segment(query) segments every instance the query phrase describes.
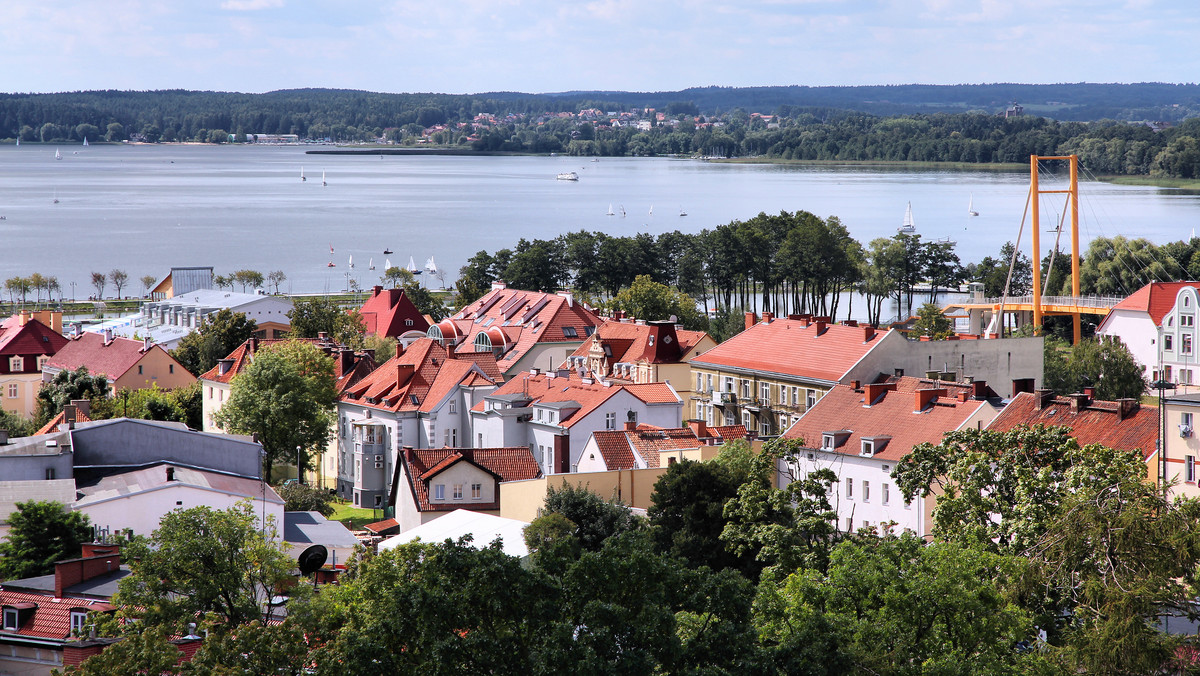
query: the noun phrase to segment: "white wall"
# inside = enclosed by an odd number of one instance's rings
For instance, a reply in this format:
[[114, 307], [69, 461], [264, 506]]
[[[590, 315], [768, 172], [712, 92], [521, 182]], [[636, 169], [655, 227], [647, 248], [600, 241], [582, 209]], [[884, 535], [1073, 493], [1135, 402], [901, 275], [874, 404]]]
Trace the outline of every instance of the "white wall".
[[[96, 526], [109, 529], [113, 532], [129, 528], [139, 535], [149, 535], [158, 527], [161, 517], [176, 509], [186, 509], [199, 506], [207, 506], [220, 511], [234, 506], [247, 497], [185, 485], [171, 485], [143, 492], [78, 506], [77, 510], [89, 516], [91, 523]], [[266, 516], [275, 518], [275, 526], [282, 538], [283, 520], [283, 503], [266, 502]], [[261, 498], [254, 498], [254, 514], [261, 516], [264, 511], [264, 503]]]
[[[890, 521], [896, 522], [896, 531], [901, 532], [907, 529], [924, 536], [922, 520], [924, 509], [924, 498], [918, 497], [906, 505], [894, 479], [889, 476], [896, 462], [839, 453], [809, 450], [802, 453], [798, 461], [797, 476], [805, 476], [816, 469], [828, 468], [838, 476], [838, 483], [834, 485], [830, 501], [838, 515], [836, 527], [841, 531], [847, 531], [847, 519], [853, 521], [849, 531], [855, 531], [868, 522], [872, 527]], [[853, 494], [847, 496], [846, 481], [853, 481]], [[869, 485], [869, 497], [864, 494], [864, 482]], [[889, 499], [884, 502], [885, 484]]]
[[1119, 337], [1129, 349], [1138, 363], [1144, 367], [1145, 375], [1149, 378], [1157, 367], [1158, 359], [1158, 330], [1153, 321], [1146, 312], [1119, 309], [1112, 311], [1097, 329], [1096, 334]]

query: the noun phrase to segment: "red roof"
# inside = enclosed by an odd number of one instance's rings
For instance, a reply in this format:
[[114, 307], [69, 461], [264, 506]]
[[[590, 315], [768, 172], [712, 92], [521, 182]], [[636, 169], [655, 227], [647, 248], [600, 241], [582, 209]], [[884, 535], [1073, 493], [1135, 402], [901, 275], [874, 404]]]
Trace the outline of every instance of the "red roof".
[[691, 363], [694, 367], [710, 366], [736, 368], [832, 382], [840, 381], [860, 359], [883, 340], [886, 333], [877, 331], [871, 327], [830, 324], [802, 319], [774, 319], [770, 322], [762, 321], [693, 359]]
[[[48, 361], [46, 365], [64, 370], [75, 370], [85, 365], [91, 375], [105, 375], [112, 381], [117, 380], [140, 362], [147, 352], [144, 342], [115, 336], [106, 344], [104, 335], [85, 331], [78, 337], [73, 337], [52, 357]], [[150, 350], [166, 351], [159, 345], [151, 344]], [[184, 367], [174, 362], [182, 372]]]
[[1113, 310], [1128, 310], [1146, 312], [1157, 326], [1161, 326], [1163, 318], [1174, 306], [1179, 289], [1189, 286], [1200, 288], [1200, 282], [1186, 281], [1177, 282], [1151, 282], [1129, 296], [1113, 307]]
[[[0, 370], [7, 372], [7, 357], [18, 356], [35, 357], [45, 355], [53, 355], [67, 343], [67, 339], [59, 333], [36, 319], [29, 319], [22, 326], [20, 316], [14, 314], [0, 323], [0, 356], [4, 357], [4, 364], [0, 366]], [[26, 370], [37, 371], [36, 362], [32, 364], [25, 364]]]
[[[428, 495], [429, 481], [438, 474], [458, 462], [467, 462], [493, 475], [497, 484], [502, 481], [515, 481], [539, 478], [542, 472], [528, 447], [500, 447], [473, 449], [464, 448], [416, 449], [405, 448], [399, 457], [406, 470], [405, 475], [419, 511], [450, 511], [464, 507], [464, 503], [431, 504]], [[497, 486], [495, 501], [490, 503], [469, 503], [470, 509], [489, 510], [499, 510], [499, 491]]]
[[[863, 439], [877, 439], [873, 457], [895, 461], [908, 454], [914, 446], [927, 442], [938, 444], [946, 432], [958, 429], [982, 408], [992, 406], [987, 400], [960, 399], [959, 395], [971, 396], [973, 386], [907, 377], [890, 377], [886, 381], [856, 389], [849, 385], [835, 385], [782, 436], [789, 439], [803, 439], [807, 448], [821, 448], [824, 433], [839, 432], [836, 448], [830, 450], [849, 455], [861, 455]], [[873, 402], [865, 401], [868, 395], [873, 396]], [[885, 442], [881, 450], [879, 441]]]
[[459, 353], [448, 351], [437, 339], [421, 338], [414, 342], [404, 351], [346, 389], [340, 401], [360, 403], [373, 408], [392, 411], [433, 411], [455, 388], [494, 385], [501, 377], [492, 353]]
[[255, 353], [266, 346], [281, 344], [291, 340], [296, 340], [312, 343], [334, 359], [334, 371], [335, 385], [339, 393], [344, 392], [374, 370], [376, 366], [374, 359], [365, 353], [355, 353], [339, 343], [326, 338], [264, 339], [250, 338], [237, 347], [225, 359], [233, 361], [223, 375], [219, 363], [199, 377], [202, 380], [229, 384], [249, 366]]
[[5, 636], [21, 636], [34, 638], [65, 639], [71, 635], [71, 610], [78, 610], [100, 613], [114, 611], [114, 606], [97, 600], [78, 598], [59, 599], [43, 594], [0, 589], [0, 605], [9, 607], [21, 604], [33, 604], [32, 616], [22, 624], [17, 631], [0, 629], [0, 640]]
[[[37, 431], [34, 434], [34, 436], [51, 433], [56, 431], [58, 426], [66, 422], [65, 415], [65, 411], [60, 411], [58, 414]], [[91, 422], [90, 417], [81, 410], [76, 410], [76, 422]]]
[[[1096, 444], [1119, 450], [1140, 450], [1147, 458], [1155, 452], [1159, 429], [1157, 410], [1134, 401], [1126, 403], [1125, 416], [1121, 415], [1121, 402], [1082, 400], [1083, 406], [1076, 406], [1072, 398], [1085, 395], [1057, 397], [1048, 392], [1044, 394], [1023, 392], [1013, 398], [997, 418], [988, 425], [988, 430], [1009, 431], [1021, 425], [1065, 426], [1071, 428], [1071, 434], [1081, 446]], [[1038, 407], [1044, 395], [1046, 403]]]
[[368, 334], [390, 337], [397, 337], [409, 331], [418, 331], [424, 333], [430, 325], [402, 289], [385, 289], [379, 285], [372, 288], [372, 294], [359, 310]]
[[[646, 404], [667, 403], [680, 403], [680, 398], [667, 383], [655, 383], [628, 385], [612, 384], [607, 386], [596, 380], [588, 382], [574, 374], [567, 377], [556, 377], [552, 374], [534, 374], [530, 373], [513, 378], [492, 393], [490, 398], [502, 395], [521, 394], [528, 396], [530, 403], [557, 403], [574, 402], [580, 406], [576, 411], [564, 410], [559, 421], [559, 426], [568, 428], [583, 419], [609, 399], [622, 391], [626, 391]], [[473, 407], [472, 411], [483, 411], [485, 402], [481, 401]]]
[[582, 342], [603, 322], [598, 315], [568, 294], [563, 295], [505, 288], [494, 288], [490, 292], [437, 325], [444, 339], [454, 340], [465, 349], [472, 344], [479, 333], [488, 333], [493, 348], [500, 351], [497, 361], [502, 372], [507, 372], [535, 345], [545, 343]]
[[[706, 444], [707, 440], [700, 439], [692, 428], [663, 428], [651, 425], [642, 424], [637, 426], [632, 430], [610, 430], [593, 432], [593, 438], [609, 470], [628, 469], [647, 467], [661, 467], [660, 453], [666, 451], [698, 448]], [[744, 426], [729, 426], [740, 428], [742, 432], [741, 438], [747, 438]], [[636, 459], [639, 455], [645, 463], [640, 465]], [[726, 440], [736, 438], [731, 436], [721, 437]], [[716, 428], [707, 428], [711, 431]]]
[[706, 332], [677, 329], [672, 324], [655, 322], [647, 323], [608, 320], [599, 326], [595, 334], [576, 349], [564, 364], [562, 368], [570, 368], [570, 357], [585, 358], [590, 356], [593, 345], [600, 343], [609, 371], [601, 375], [611, 375], [613, 365], [617, 363], [637, 363], [642, 362], [654, 364], [677, 363], [706, 336]]

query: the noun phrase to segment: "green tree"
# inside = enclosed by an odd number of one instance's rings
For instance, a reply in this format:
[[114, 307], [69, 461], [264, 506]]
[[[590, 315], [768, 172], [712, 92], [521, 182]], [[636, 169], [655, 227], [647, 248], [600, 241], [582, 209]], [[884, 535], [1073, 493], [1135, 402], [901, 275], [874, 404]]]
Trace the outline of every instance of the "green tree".
[[146, 123], [141, 130], [141, 134], [145, 142], [150, 143], [157, 143], [161, 140], [163, 135], [161, 129], [158, 125], [151, 123]]
[[256, 434], [264, 452], [264, 475], [269, 483], [274, 463], [297, 457], [299, 448], [299, 471], [303, 473], [309, 455], [320, 452], [326, 445], [333, 420], [331, 413], [336, 396], [333, 374], [333, 361], [313, 344], [300, 341], [290, 341], [260, 348], [254, 360], [245, 371], [233, 380], [230, 398], [216, 415], [217, 423], [234, 434]]
[[64, 671], [52, 670], [52, 674], [64, 673], [73, 676], [141, 676], [145, 674], [155, 674], [161, 676], [175, 676], [183, 672], [179, 661], [183, 654], [170, 640], [174, 632], [164, 627], [153, 626], [140, 631], [129, 630], [120, 640], [107, 647], [100, 653], [86, 659], [81, 664], [68, 666]]
[[99, 301], [103, 299], [104, 291], [108, 282], [108, 275], [101, 272], [91, 272], [91, 282], [96, 290], [96, 297]]
[[81, 399], [96, 400], [107, 398], [110, 390], [109, 384], [104, 374], [90, 375], [86, 366], [81, 366], [73, 371], [63, 370], [55, 374], [53, 378], [39, 389], [36, 402], [37, 410], [35, 420], [43, 424], [51, 419], [73, 400]]
[[320, 332], [325, 332], [334, 340], [345, 345], [356, 348], [361, 346], [365, 329], [364, 323], [356, 310], [345, 310], [334, 300], [321, 297], [297, 299], [288, 315], [291, 327], [291, 336], [298, 338], [316, 338]]
[[144, 291], [143, 295], [148, 296], [151, 288], [155, 285], [157, 278], [152, 275], [144, 275], [138, 280], [142, 283]]
[[290, 579], [294, 561], [286, 555], [272, 519], [262, 524], [251, 503], [246, 500], [224, 511], [205, 506], [175, 510], [163, 516], [159, 526], [150, 537], [136, 538], [126, 545], [123, 559], [129, 562], [132, 574], [121, 580], [114, 602], [136, 611], [146, 626], [164, 626], [178, 631], [186, 628], [186, 624], [207, 613], [215, 614], [225, 626], [232, 629], [253, 621], [267, 622], [270, 612], [264, 601], [272, 595], [279, 584]]
[[585, 551], [597, 551], [607, 538], [638, 528], [639, 523], [628, 507], [614, 500], [606, 500], [584, 486], [577, 486], [565, 481], [560, 487], [548, 486], [544, 514], [558, 513], [576, 525], [575, 535]]
[[14, 412], [0, 408], [0, 429], [8, 431], [10, 437], [14, 438], [32, 435], [38, 428], [34, 425], [33, 420], [25, 418]]
[[273, 293], [277, 295], [279, 294], [280, 284], [287, 280], [286, 274], [280, 270], [268, 272], [267, 278], [267, 282], [272, 285], [274, 289]]
[[105, 139], [110, 142], [116, 142], [125, 140], [126, 138], [125, 130], [123, 125], [117, 122], [108, 123]]
[[234, 313], [226, 307], [213, 314], [208, 316], [200, 328], [184, 336], [177, 347], [170, 354], [183, 365], [192, 374], [198, 376], [208, 371], [247, 340], [252, 337], [257, 328], [256, 321], [247, 318], [244, 313]]
[[924, 303], [918, 311], [918, 318], [913, 327], [914, 333], [920, 336], [928, 337], [934, 340], [944, 340], [952, 334], [952, 323], [939, 306], [933, 303]]
[[208, 132], [205, 140], [209, 143], [218, 144], [223, 144], [229, 142], [229, 133], [222, 129], [213, 129]]
[[[984, 283], [984, 296], [990, 298], [997, 298], [1003, 294], [1007, 282], [1010, 296], [1022, 296], [1030, 293], [1032, 285], [1032, 270], [1029, 256], [1023, 252], [1018, 252], [1015, 264], [1013, 258], [1015, 246], [1012, 242], [1005, 242], [997, 258], [985, 257], [980, 263], [967, 266], [966, 274], [971, 280]], [[1009, 274], [1010, 265], [1012, 269], [1011, 281]]]
[[29, 278], [18, 277], [9, 278], [5, 283], [5, 288], [9, 293], [10, 303], [15, 303], [15, 299], [19, 297], [22, 304], [24, 303], [27, 296], [32, 287]]
[[726, 525], [724, 509], [727, 502], [736, 496], [744, 478], [738, 476], [728, 465], [717, 462], [694, 462], [685, 460], [671, 465], [655, 484], [648, 513], [651, 535], [658, 551], [683, 560], [693, 567], [706, 566], [714, 570], [730, 569], [753, 571], [753, 557], [746, 553], [739, 557], [728, 551], [720, 536]]
[[1093, 387], [1096, 399], [1111, 400], [1123, 398], [1139, 399], [1146, 391], [1147, 383], [1142, 369], [1126, 346], [1115, 336], [1101, 336], [1085, 339], [1069, 347], [1056, 338], [1046, 336], [1044, 346], [1044, 383], [1046, 387], [1061, 394], [1082, 392], [1086, 387]]
[[668, 286], [654, 281], [647, 275], [639, 275], [630, 286], [620, 291], [609, 304], [610, 309], [625, 311], [629, 316], [647, 320], [665, 320], [675, 317], [677, 322], [692, 330], [703, 330], [707, 328], [707, 318], [700, 313], [694, 300], [685, 294], [673, 290]]
[[390, 284], [393, 289], [399, 288], [402, 286], [406, 286], [415, 282], [415, 277], [410, 270], [395, 266], [386, 269], [383, 276], [380, 279], [385, 286]]
[[87, 516], [60, 503], [48, 501], [28, 501], [15, 504], [18, 510], [9, 517], [9, 531], [5, 541], [0, 543], [0, 579], [20, 579], [52, 574], [55, 562], [79, 557], [81, 544], [92, 539], [92, 531]]
[[232, 277], [235, 282], [241, 285], [243, 294], [247, 291], [247, 288], [254, 289], [262, 287], [265, 280], [263, 274], [254, 270], [239, 270], [232, 273]]
[[296, 482], [286, 483], [277, 490], [285, 502], [285, 511], [315, 511], [326, 517], [330, 516], [334, 513], [335, 509], [332, 503], [332, 495], [327, 491], [319, 488]]

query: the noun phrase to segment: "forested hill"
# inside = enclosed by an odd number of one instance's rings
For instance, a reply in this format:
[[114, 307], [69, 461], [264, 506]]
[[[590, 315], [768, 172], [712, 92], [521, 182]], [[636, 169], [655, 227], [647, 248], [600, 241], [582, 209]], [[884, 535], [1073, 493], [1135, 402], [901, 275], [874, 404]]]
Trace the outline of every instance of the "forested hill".
[[164, 132], [176, 130], [190, 138], [199, 129], [254, 133], [294, 133], [304, 137], [324, 137], [339, 128], [378, 129], [468, 121], [482, 112], [502, 116], [576, 111], [593, 108], [608, 112], [650, 107], [669, 114], [714, 115], [734, 111], [790, 116], [818, 110], [853, 110], [882, 116], [920, 113], [976, 111], [997, 114], [1017, 100], [1027, 113], [1062, 120], [1150, 120], [1173, 121], [1200, 115], [1200, 85], [1145, 83], [1028, 85], [1018, 84], [861, 86], [857, 87], [702, 87], [673, 92], [571, 92], [547, 94], [500, 92], [465, 95], [432, 94], [391, 94], [346, 90], [314, 89], [287, 90], [258, 94], [174, 90], [141, 92], [123, 91], [93, 91], [47, 94], [0, 94], [0, 138], [15, 138], [28, 126], [25, 140], [49, 140], [41, 130], [46, 123], [60, 127], [63, 138], [74, 137], [77, 125], [88, 124], [104, 130], [114, 122], [135, 133], [150, 125]]

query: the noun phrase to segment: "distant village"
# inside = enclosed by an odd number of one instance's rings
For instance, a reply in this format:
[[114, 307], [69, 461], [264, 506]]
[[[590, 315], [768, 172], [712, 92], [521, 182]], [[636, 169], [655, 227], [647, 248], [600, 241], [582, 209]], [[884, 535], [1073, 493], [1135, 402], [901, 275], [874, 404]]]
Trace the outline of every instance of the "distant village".
[[[94, 400], [71, 400], [31, 436], [14, 436], [0, 429], [0, 539], [7, 534], [19, 502], [53, 500], [89, 517], [94, 540], [45, 575], [0, 581], [0, 673], [47, 674], [101, 653], [111, 643], [87, 638], [94, 617], [118, 610], [111, 600], [129, 569], [118, 546], [122, 537], [151, 535], [169, 512], [201, 506], [225, 510], [247, 502], [263, 524], [273, 519], [286, 552], [299, 561], [317, 545], [328, 556], [307, 573], [332, 586], [359, 552], [387, 550], [415, 540], [435, 544], [470, 532], [477, 548], [502, 535], [508, 555], [532, 555], [519, 533], [542, 515], [548, 494], [563, 486], [581, 487], [644, 516], [652, 508], [657, 482], [678, 463], [710, 463], [731, 444], [745, 444], [752, 454], [779, 440], [793, 440], [803, 451], [778, 462], [771, 480], [776, 490], [821, 469], [833, 472], [830, 524], [837, 532], [930, 535], [939, 494], [904, 495], [892, 473], [913, 450], [965, 430], [1011, 431], [1034, 425], [1064, 426], [1078, 442], [1140, 453], [1147, 481], [1172, 498], [1200, 496], [1197, 475], [1195, 321], [1200, 283], [1154, 282], [1105, 309], [1096, 334], [1124, 342], [1152, 387], [1144, 396], [1099, 400], [1092, 386], [1073, 393], [1044, 389], [1043, 337], [998, 338], [984, 316], [968, 322], [975, 331], [935, 340], [912, 333], [912, 322], [881, 326], [823, 316], [745, 312], [743, 330], [719, 345], [708, 333], [684, 329], [669, 317], [605, 316], [570, 293], [515, 289], [497, 280], [485, 294], [440, 320], [421, 314], [402, 289], [374, 287], [355, 311], [364, 333], [389, 342], [395, 356], [379, 360], [376, 350], [339, 342], [335, 334], [292, 338], [292, 298], [214, 288], [212, 267], [180, 267], [156, 282], [137, 313], [84, 326], [66, 321], [58, 310], [23, 309], [0, 323], [0, 403], [8, 414], [29, 420], [38, 412], [39, 392], [58, 375], [81, 370], [103, 377], [116, 409], [137, 390], [200, 387], [202, 426], [121, 416], [94, 420]], [[219, 414], [261, 351], [291, 340], [309, 342], [332, 360], [336, 400], [325, 445], [299, 467], [285, 456], [264, 469], [260, 439], [226, 432]], [[223, 310], [256, 322], [254, 333], [203, 373], [192, 374], [171, 352]], [[288, 511], [279, 486], [267, 483], [267, 473], [308, 485], [378, 517], [353, 530], [314, 511]], [[616, 126], [672, 125], [675, 121], [655, 111], [615, 114], [593, 109], [565, 116]], [[185, 656], [205, 639], [194, 634], [172, 639]], [[470, 125], [473, 131], [499, 122], [482, 113]]]

